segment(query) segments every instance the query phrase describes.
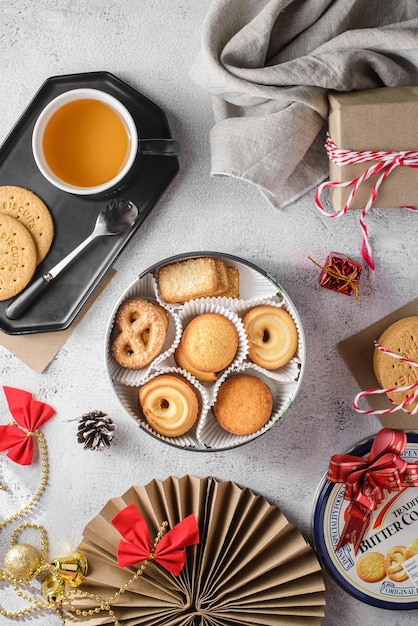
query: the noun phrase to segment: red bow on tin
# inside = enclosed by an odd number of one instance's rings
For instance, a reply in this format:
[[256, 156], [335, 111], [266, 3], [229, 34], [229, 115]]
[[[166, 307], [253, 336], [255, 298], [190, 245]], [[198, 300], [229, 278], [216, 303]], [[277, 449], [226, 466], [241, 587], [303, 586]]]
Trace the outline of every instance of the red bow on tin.
[[185, 554], [182, 548], [199, 543], [199, 533], [195, 515], [190, 515], [175, 526], [160, 539], [153, 550], [150, 546], [150, 539], [147, 526], [143, 518], [134, 504], [130, 504], [118, 513], [111, 521], [113, 525], [127, 541], [120, 541], [117, 552], [118, 563], [119, 567], [126, 567], [147, 559], [152, 558], [171, 573], [176, 576], [180, 573], [185, 563]]
[[16, 423], [4, 426], [0, 426], [0, 451], [8, 450], [7, 456], [17, 463], [24, 465], [28, 465], [32, 463], [33, 453], [33, 439], [32, 435], [36, 431], [55, 414], [55, 410], [47, 404], [33, 399], [32, 394], [26, 391], [5, 386], [3, 387], [10, 411]]
[[345, 525], [336, 548], [337, 551], [348, 542], [352, 542], [356, 554], [369, 524], [371, 515], [380, 505], [388, 493], [399, 491], [412, 486], [418, 486], [418, 464], [405, 462], [401, 457], [406, 447], [407, 437], [403, 431], [384, 428], [376, 436], [373, 442], [371, 450], [367, 458], [343, 454], [334, 455], [331, 460], [327, 475], [329, 481], [335, 483], [346, 483], [344, 498], [351, 501], [346, 511], [346, 520]]

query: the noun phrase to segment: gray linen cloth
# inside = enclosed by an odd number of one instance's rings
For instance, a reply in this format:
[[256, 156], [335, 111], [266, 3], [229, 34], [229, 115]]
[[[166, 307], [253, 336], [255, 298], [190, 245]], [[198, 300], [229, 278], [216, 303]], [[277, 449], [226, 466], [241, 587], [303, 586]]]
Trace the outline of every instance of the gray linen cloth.
[[418, 84], [418, 0], [214, 0], [203, 24], [201, 48], [191, 70], [191, 79], [211, 94], [215, 123], [210, 132], [211, 174], [237, 177], [257, 185], [273, 205], [279, 208], [286, 206], [328, 177], [328, 162], [324, 146], [326, 123], [328, 113], [327, 92], [331, 90], [342, 92], [380, 87]]

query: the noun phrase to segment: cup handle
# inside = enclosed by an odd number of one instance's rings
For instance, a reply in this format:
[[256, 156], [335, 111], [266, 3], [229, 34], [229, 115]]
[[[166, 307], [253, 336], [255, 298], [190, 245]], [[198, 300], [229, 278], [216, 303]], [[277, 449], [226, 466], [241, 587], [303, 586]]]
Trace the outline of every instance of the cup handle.
[[177, 156], [180, 151], [180, 145], [178, 141], [173, 139], [167, 139], [163, 138], [161, 139], [158, 138], [154, 139], [143, 139], [139, 140], [139, 153], [144, 155], [161, 156]]

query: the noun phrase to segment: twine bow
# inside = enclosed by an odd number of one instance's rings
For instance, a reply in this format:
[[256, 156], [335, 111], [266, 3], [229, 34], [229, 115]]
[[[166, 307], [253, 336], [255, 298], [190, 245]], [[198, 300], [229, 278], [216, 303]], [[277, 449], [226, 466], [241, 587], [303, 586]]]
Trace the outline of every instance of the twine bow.
[[388, 493], [399, 491], [412, 486], [418, 486], [418, 463], [409, 463], [401, 458], [406, 446], [407, 438], [404, 431], [384, 428], [376, 435], [369, 454], [367, 458], [344, 454], [334, 455], [331, 459], [327, 475], [329, 481], [335, 483], [346, 483], [344, 498], [351, 501], [346, 510], [346, 522], [336, 547], [337, 551], [348, 542], [352, 543], [356, 554], [360, 546], [363, 536], [369, 525], [372, 513], [378, 508]]
[[119, 512], [112, 520], [112, 524], [126, 540], [119, 543], [117, 553], [119, 567], [126, 567], [148, 559], [153, 559], [176, 577], [181, 571], [185, 563], [185, 554], [183, 548], [199, 543], [199, 533], [196, 519], [193, 514], [188, 516], [166, 533], [158, 542], [153, 550], [150, 546], [150, 538], [146, 523], [134, 504], [130, 504]]
[[[357, 163], [376, 162], [364, 171], [362, 175], [349, 181], [326, 181], [318, 186], [315, 196], [315, 204], [320, 211], [327, 216], [333, 218], [342, 217], [350, 207], [354, 197], [363, 181], [380, 174], [373, 187], [370, 197], [362, 210], [359, 222], [362, 232], [362, 238], [360, 250], [362, 256], [369, 268], [374, 272], [375, 266], [369, 241], [369, 235], [365, 220], [367, 213], [374, 203], [380, 186], [396, 167], [402, 166], [418, 168], [418, 151], [391, 152], [387, 151], [354, 151], [338, 148], [328, 133], [325, 146], [329, 159], [341, 166]], [[333, 213], [327, 213], [320, 200], [323, 190], [333, 187], [353, 187], [345, 205], [341, 211]], [[406, 210], [417, 211], [418, 207], [410, 206], [403, 206]]]
[[47, 404], [33, 399], [32, 394], [26, 391], [14, 388], [4, 386], [3, 388], [8, 403], [9, 409], [16, 423], [11, 424], [4, 426], [0, 426], [0, 451], [8, 450], [7, 456], [15, 462], [24, 465], [29, 465], [32, 463], [34, 446], [33, 441], [33, 434], [47, 421], [55, 414], [55, 410]]

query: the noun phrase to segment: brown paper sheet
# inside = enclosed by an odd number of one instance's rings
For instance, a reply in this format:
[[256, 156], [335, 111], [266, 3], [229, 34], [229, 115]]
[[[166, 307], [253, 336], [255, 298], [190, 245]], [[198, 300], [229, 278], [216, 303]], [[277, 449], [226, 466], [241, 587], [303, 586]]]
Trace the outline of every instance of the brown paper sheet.
[[[186, 548], [186, 564], [178, 578], [151, 562], [141, 577], [122, 594], [112, 606], [121, 624], [175, 625], [186, 626], [193, 623], [196, 616], [207, 626], [247, 624], [253, 626], [319, 626], [324, 613], [324, 583], [320, 565], [314, 552], [296, 528], [288, 522], [282, 512], [260, 496], [231, 482], [219, 482], [212, 477], [201, 479], [189, 475], [179, 479], [171, 477], [162, 482], [155, 480], [144, 487], [133, 487], [122, 496], [109, 501], [102, 510], [85, 528], [83, 540], [79, 547], [88, 559], [89, 573], [80, 589], [108, 598], [129, 581], [136, 569], [118, 567], [116, 557], [118, 543], [122, 538], [109, 522], [115, 514], [130, 503], [134, 503], [147, 523], [152, 541], [162, 521], [167, 520], [170, 528], [193, 512], [199, 525], [200, 541], [198, 545]], [[91, 626], [113, 622], [106, 612], [76, 619]], [[74, 603], [78, 608], [91, 608], [97, 605], [88, 598], [79, 596]], [[66, 613], [66, 624], [78, 622], [70, 613]]]
[[[332, 139], [340, 148], [358, 151], [367, 151], [372, 150], [397, 152], [418, 149], [418, 126], [416, 122], [418, 114], [418, 86], [389, 87], [344, 93], [329, 93], [329, 111], [328, 130]], [[397, 207], [405, 205], [415, 205], [417, 201], [418, 169], [404, 166], [394, 169], [382, 184], [372, 206], [383, 208]], [[377, 161], [341, 166], [330, 161], [330, 181], [349, 181], [359, 176]], [[353, 199], [351, 208], [363, 209], [379, 176], [375, 176], [362, 182]], [[342, 210], [353, 188], [330, 188], [330, 199], [336, 211]]]
[[[349, 338], [338, 344], [337, 348], [359, 386], [360, 390], [366, 390], [379, 387], [372, 366], [374, 347], [373, 342], [378, 339], [384, 330], [394, 322], [408, 316], [418, 315], [418, 298], [417, 298]], [[385, 415], [378, 415], [383, 427], [418, 430], [418, 415], [409, 415], [405, 412], [400, 410], [393, 414]], [[372, 409], [377, 410], [390, 408], [393, 404], [383, 395], [373, 395], [363, 398], [363, 402], [367, 402]]]
[[104, 290], [116, 273], [114, 269], [110, 269], [104, 277], [84, 308], [69, 328], [61, 331], [19, 335], [8, 335], [0, 330], [0, 345], [6, 349], [37, 373], [41, 374], [47, 367], [62, 347], [98, 297]]

